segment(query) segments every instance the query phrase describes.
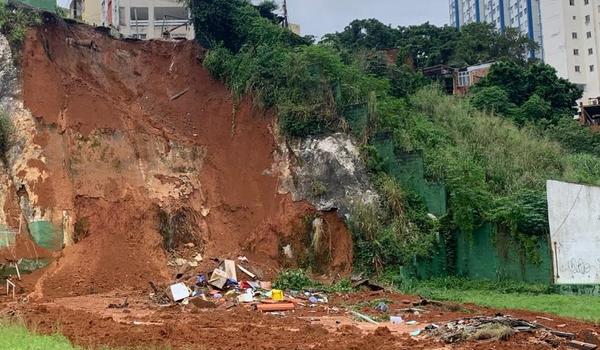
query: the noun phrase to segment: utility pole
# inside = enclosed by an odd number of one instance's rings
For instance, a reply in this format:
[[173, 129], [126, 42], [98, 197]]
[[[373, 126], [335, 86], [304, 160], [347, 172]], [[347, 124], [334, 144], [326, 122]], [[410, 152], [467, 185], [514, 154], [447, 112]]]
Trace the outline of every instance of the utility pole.
[[284, 20], [283, 24], [285, 29], [289, 28], [288, 16], [287, 5], [287, 0], [284, 0], [283, 2]]

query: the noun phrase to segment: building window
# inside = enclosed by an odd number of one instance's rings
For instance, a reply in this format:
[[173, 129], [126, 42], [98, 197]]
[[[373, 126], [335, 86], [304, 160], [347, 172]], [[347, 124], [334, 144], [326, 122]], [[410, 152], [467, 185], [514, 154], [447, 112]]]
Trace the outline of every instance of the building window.
[[573, 52], [574, 55], [577, 56], [579, 55], [579, 50], [578, 49], [574, 49]]
[[580, 72], [580, 67], [581, 66], [577, 65], [574, 67], [575, 71], [576, 72]]
[[459, 72], [458, 75], [458, 86], [461, 87], [465, 87], [470, 86], [470, 77], [469, 72]]
[[575, 4], [574, 5], [574, 0], [569, 0], [569, 2], [570, 6], [574, 6]]
[[148, 8], [146, 7], [131, 7], [130, 10], [130, 19], [132, 22], [139, 21], [148, 21], [149, 18], [148, 13]]
[[590, 32], [589, 30], [586, 34], [587, 39], [588, 38], [591, 38], [592, 36], [591, 30]]
[[593, 48], [589, 48], [588, 51], [588, 55], [593, 55]]
[[589, 0], [584, 0], [584, 5], [589, 5]]
[[182, 7], [155, 7], [154, 12], [154, 16], [155, 20], [179, 21], [183, 20], [184, 21], [188, 21], [188, 13], [186, 8]]
[[589, 68], [590, 72], [594, 72], [594, 65], [590, 65]]
[[590, 15], [586, 15], [585, 18], [586, 25], [588, 23], [590, 23]]
[[127, 20], [125, 13], [125, 7], [119, 7], [119, 26], [126, 26], [127, 24], [126, 18]]
[[147, 38], [147, 34], [132, 34], [132, 38], [143, 40], [145, 40]]
[[577, 39], [577, 32], [572, 32], [572, 37], [573, 39]]

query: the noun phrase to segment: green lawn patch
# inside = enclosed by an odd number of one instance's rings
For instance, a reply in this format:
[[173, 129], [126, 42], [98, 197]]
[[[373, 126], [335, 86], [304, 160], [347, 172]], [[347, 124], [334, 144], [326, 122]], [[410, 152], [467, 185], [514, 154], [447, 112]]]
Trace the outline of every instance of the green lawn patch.
[[460, 279], [451, 278], [438, 280], [419, 282], [407, 287], [405, 291], [435, 300], [460, 302], [501, 309], [516, 309], [542, 312], [596, 323], [600, 323], [600, 296], [564, 295], [553, 293], [549, 286], [538, 285], [510, 282], [481, 282], [467, 281]]
[[65, 337], [59, 334], [51, 335], [42, 335], [34, 334], [21, 325], [0, 321], [0, 344], [3, 349], [20, 350], [74, 350], [79, 348], [73, 347]]

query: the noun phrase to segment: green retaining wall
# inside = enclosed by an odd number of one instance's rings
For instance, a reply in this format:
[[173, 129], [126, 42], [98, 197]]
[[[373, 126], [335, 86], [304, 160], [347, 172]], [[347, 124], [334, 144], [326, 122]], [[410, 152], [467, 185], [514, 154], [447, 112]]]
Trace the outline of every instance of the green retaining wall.
[[[538, 257], [538, 263], [534, 264], [527, 260], [518, 243], [512, 237], [494, 232], [492, 224], [486, 224], [481, 227], [471, 234], [459, 231], [452, 233], [448, 239], [439, 239], [437, 248], [430, 258], [416, 260], [411, 269], [410, 275], [422, 279], [452, 275], [456, 275], [472, 279], [488, 279], [492, 280], [505, 279], [536, 283], [552, 283], [552, 259], [548, 240], [541, 237], [534, 255]], [[379, 134], [374, 139], [373, 143], [378, 157], [385, 172], [392, 175], [405, 187], [417, 193], [423, 200], [429, 211], [436, 216], [441, 217], [447, 214], [447, 197], [445, 185], [428, 181], [425, 177], [423, 156], [421, 152], [405, 153], [397, 152], [389, 134]]]
[[31, 7], [39, 9], [46, 10], [50, 12], [56, 12], [57, 4], [56, 0], [0, 0], [1, 3], [7, 4], [7, 3], [12, 5], [21, 6]]
[[34, 221], [29, 223], [28, 227], [32, 238], [36, 244], [49, 250], [53, 251], [57, 251], [63, 248], [64, 236], [63, 231], [61, 227], [56, 227], [52, 222], [40, 220], [41, 221]]
[[493, 229], [492, 224], [486, 224], [471, 234], [460, 232], [455, 233], [454, 237], [455, 249], [455, 271], [456, 275], [476, 279], [498, 280], [507, 279], [535, 283], [543, 283], [548, 284], [552, 283], [552, 259], [548, 240], [540, 238], [535, 252], [537, 263], [533, 263], [525, 255], [518, 242], [508, 235]]
[[433, 214], [439, 217], [445, 215], [447, 211], [446, 204], [446, 191], [443, 184], [430, 182], [425, 179], [423, 157], [421, 152], [405, 153], [397, 153], [391, 139], [385, 135], [378, 135], [375, 139], [374, 144], [378, 158], [382, 161], [385, 172], [395, 177], [404, 187], [409, 189], [421, 196], [429, 211]]
[[15, 245], [16, 237], [16, 230], [13, 230], [3, 225], [0, 225], [0, 249], [9, 247]]
[[[22, 259], [19, 265], [19, 274], [27, 274], [32, 272], [38, 269], [45, 267], [50, 264], [51, 260], [50, 258], [42, 258], [38, 259]], [[0, 277], [16, 276], [17, 275], [15, 266], [0, 268]]]

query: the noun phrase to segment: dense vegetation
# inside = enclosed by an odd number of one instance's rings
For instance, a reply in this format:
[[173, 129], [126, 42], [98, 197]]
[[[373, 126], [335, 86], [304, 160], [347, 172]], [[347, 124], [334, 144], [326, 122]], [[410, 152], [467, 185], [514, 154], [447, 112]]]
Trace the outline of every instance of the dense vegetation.
[[[441, 233], [457, 230], [471, 232], [485, 222], [495, 223], [497, 227], [510, 233], [520, 242], [522, 250], [530, 250], [548, 230], [544, 182], [549, 178], [591, 183], [600, 182], [600, 159], [590, 153], [597, 149], [598, 137], [579, 145], [587, 136], [570, 119], [570, 108], [581, 93], [575, 86], [557, 77], [554, 70], [543, 64], [525, 61], [526, 53], [536, 48], [528, 39], [513, 31], [501, 34], [485, 23], [467, 26], [460, 32], [453, 28], [428, 25], [392, 28], [374, 20], [354, 21], [343, 32], [326, 36], [321, 43], [293, 35], [244, 0], [194, 0], [191, 5], [194, 22], [201, 43], [210, 49], [204, 61], [206, 68], [230, 87], [236, 96], [250, 95], [261, 108], [273, 109], [277, 112], [281, 130], [289, 136], [301, 137], [345, 129], [357, 136], [374, 181], [381, 195], [380, 203], [372, 207], [358, 206], [349, 225], [355, 236], [355, 260], [360, 268], [371, 271], [383, 270], [410, 263], [417, 257], [429, 255]], [[448, 193], [448, 214], [440, 219], [431, 218], [421, 198], [385, 169], [372, 141], [383, 134], [391, 141], [397, 153], [423, 151], [428, 179], [445, 183]], [[433, 64], [472, 64], [491, 60], [499, 60], [488, 77], [477, 86], [473, 95], [467, 98], [448, 96], [418, 73], [418, 69]], [[350, 116], [362, 108], [367, 116], [366, 128], [353, 129]], [[546, 134], [562, 135], [560, 142], [550, 141]]]
[[17, 53], [25, 37], [27, 29], [30, 27], [41, 23], [41, 18], [37, 12], [31, 10], [20, 8], [14, 8], [8, 5], [0, 4], [0, 33], [6, 36], [8, 41], [13, 50], [15, 58]]

